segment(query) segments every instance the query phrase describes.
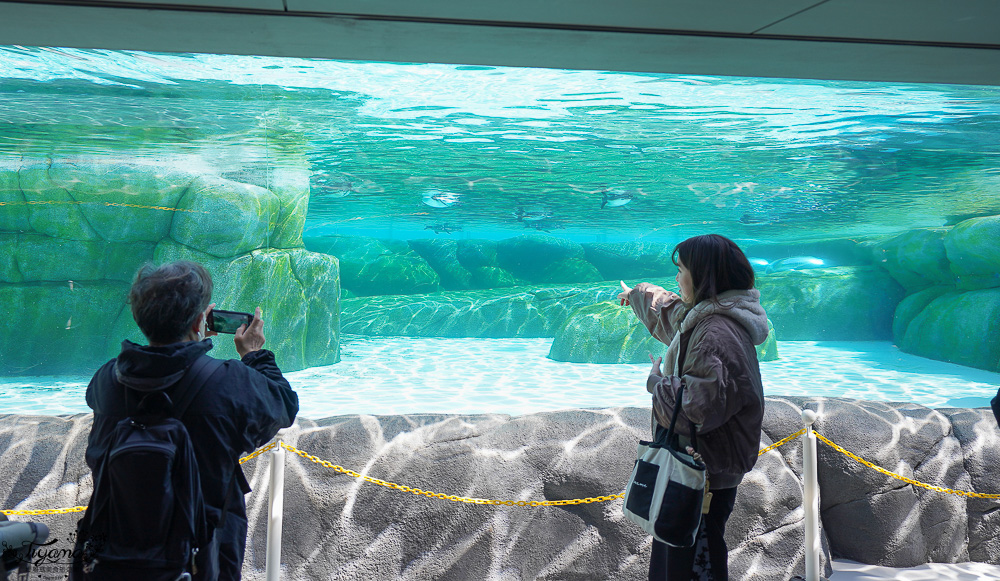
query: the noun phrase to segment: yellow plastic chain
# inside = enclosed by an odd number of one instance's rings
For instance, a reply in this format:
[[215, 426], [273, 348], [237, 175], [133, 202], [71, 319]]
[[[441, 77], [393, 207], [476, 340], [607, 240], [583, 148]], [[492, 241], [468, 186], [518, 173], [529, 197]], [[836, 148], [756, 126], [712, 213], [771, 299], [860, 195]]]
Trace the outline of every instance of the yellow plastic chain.
[[[370, 483], [419, 495], [465, 503], [485, 505], [528, 506], [558, 506], [597, 503], [625, 497], [623, 493], [578, 499], [547, 501], [525, 501], [497, 500], [463, 497], [432, 492], [366, 476], [311, 455], [281, 441], [280, 446], [304, 458], [340, 473], [357, 478], [361, 478]], [[761, 450], [758, 456], [779, 447], [793, 440], [805, 432], [805, 428]]]
[[418, 495], [465, 503], [483, 505], [530, 506], [557, 506], [574, 505], [601, 502], [624, 497], [623, 493], [598, 497], [549, 501], [497, 500], [463, 497], [432, 492], [362, 475], [356, 472], [311, 455], [281, 441], [281, 447], [295, 453], [303, 458], [343, 474], [362, 479], [370, 483]]
[[243, 464], [248, 461], [254, 459], [260, 455], [275, 448], [278, 444], [278, 442], [271, 442], [248, 455], [244, 457], [240, 458], [239, 463]]
[[37, 205], [53, 205], [64, 204], [73, 205], [96, 204], [112, 207], [123, 207], [178, 212], [201, 213], [206, 214], [210, 212], [197, 210], [157, 206], [144, 205], [124, 203], [104, 202], [91, 202], [72, 200], [33, 200], [31, 201], [0, 202], [0, 206]]
[[[604, 502], [625, 497], [623, 493], [594, 497], [550, 501], [500, 500], [456, 496], [424, 490], [363, 475], [312, 455], [283, 442], [273, 442], [238, 460], [241, 465], [279, 446], [305, 459], [340, 473], [377, 485], [426, 497], [478, 505], [528, 506], [564, 506]], [[923, 483], [889, 471], [861, 458], [841, 447], [819, 433], [814, 432], [819, 440], [856, 461], [883, 474], [910, 484], [934, 491], [974, 498], [993, 499], [1000, 499], [1000, 494], [989, 494], [951, 489]], [[75, 513], [85, 511], [86, 507], [78, 506], [71, 508], [33, 510], [2, 510], [0, 513], [11, 516], [34, 516]], [[758, 456], [762, 455], [794, 440], [807, 432], [804, 428], [760, 450]]]
[[792, 441], [802, 435], [806, 432], [806, 428], [804, 428], [790, 435], [785, 438], [766, 447], [759, 451], [758, 457], [789, 442]]
[[894, 473], [865, 460], [836, 444], [827, 438], [816, 432], [817, 439], [852, 459], [874, 470], [883, 474], [915, 486], [921, 487], [929, 490], [973, 498], [994, 499], [1000, 499], [1000, 494], [990, 494], [951, 489], [928, 484]]
[[44, 509], [36, 510], [0, 510], [0, 513], [10, 516], [31, 516], [52, 515], [76, 513], [86, 511], [87, 507], [85, 506], [78, 506], [70, 508]]

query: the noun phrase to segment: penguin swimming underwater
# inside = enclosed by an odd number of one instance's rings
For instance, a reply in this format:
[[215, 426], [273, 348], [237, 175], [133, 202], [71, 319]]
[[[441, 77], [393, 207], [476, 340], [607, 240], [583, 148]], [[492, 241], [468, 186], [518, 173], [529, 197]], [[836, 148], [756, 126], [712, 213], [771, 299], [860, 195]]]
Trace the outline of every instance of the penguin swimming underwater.
[[634, 198], [638, 190], [619, 188], [606, 188], [601, 191], [602, 197], [601, 210], [607, 206], [614, 207], [623, 206], [631, 202]]
[[455, 232], [462, 231], [462, 226], [460, 226], [449, 224], [436, 224], [425, 226], [425, 230], [430, 229], [436, 234], [442, 234], [440, 233], [449, 234]]
[[548, 210], [541, 206], [518, 206], [513, 213], [517, 220], [523, 222], [535, 222], [545, 220], [552, 217], [554, 215]]
[[433, 189], [425, 191], [422, 197], [422, 203], [433, 208], [446, 208], [460, 203], [459, 195], [455, 193]]

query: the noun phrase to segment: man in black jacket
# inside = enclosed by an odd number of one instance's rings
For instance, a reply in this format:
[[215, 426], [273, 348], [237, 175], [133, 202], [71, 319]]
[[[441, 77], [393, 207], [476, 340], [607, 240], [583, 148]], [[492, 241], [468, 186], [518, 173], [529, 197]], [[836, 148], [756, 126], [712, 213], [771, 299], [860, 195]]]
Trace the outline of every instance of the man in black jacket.
[[[249, 326], [242, 325], [233, 338], [241, 360], [226, 360], [194, 398], [183, 417], [199, 467], [208, 524], [215, 529], [215, 544], [197, 555], [197, 580], [240, 579], [247, 532], [247, 522], [244, 495], [251, 490], [238, 461], [241, 455], [252, 451], [270, 441], [279, 429], [291, 426], [298, 411], [298, 398], [275, 363], [274, 353], [265, 350], [260, 307]], [[129, 296], [133, 317], [149, 342], [146, 346], [123, 340], [121, 353], [98, 370], [87, 388], [86, 401], [95, 413], [85, 458], [92, 471], [107, 448], [110, 434], [120, 420], [127, 417], [125, 395], [128, 390], [143, 392], [169, 388], [178, 382], [193, 362], [213, 347], [206, 325], [212, 291], [211, 277], [200, 264], [180, 260], [155, 268], [148, 264], [137, 272]]]

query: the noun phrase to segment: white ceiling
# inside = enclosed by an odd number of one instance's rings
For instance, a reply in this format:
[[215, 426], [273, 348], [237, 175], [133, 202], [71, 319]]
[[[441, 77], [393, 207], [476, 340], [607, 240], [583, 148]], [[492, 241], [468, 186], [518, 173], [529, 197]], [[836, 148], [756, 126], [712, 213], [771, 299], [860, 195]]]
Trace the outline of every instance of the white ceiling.
[[984, 84], [1000, 84], [1000, 3], [995, 0], [661, 0], [500, 0], [492, 4], [477, 0], [173, 0], [14, 2], [0, 1], [0, 44], [317, 57], [360, 60], [455, 63], [720, 75]]

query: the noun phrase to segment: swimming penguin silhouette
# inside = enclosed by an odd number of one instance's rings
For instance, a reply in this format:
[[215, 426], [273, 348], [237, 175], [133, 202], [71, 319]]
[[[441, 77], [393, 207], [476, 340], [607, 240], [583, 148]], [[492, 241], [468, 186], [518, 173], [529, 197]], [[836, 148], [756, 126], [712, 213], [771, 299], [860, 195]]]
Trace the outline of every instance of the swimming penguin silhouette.
[[606, 188], [602, 190], [602, 197], [601, 210], [607, 206], [614, 207], [624, 206], [633, 200], [635, 196], [636, 190], [619, 188]]
[[446, 208], [460, 203], [459, 195], [455, 193], [433, 189], [425, 191], [422, 197], [422, 203], [433, 208]]
[[518, 206], [513, 213], [517, 220], [523, 222], [535, 222], [545, 220], [552, 217], [552, 213], [542, 206]]
[[438, 235], [442, 233], [447, 234], [460, 231], [463, 229], [462, 226], [444, 223], [440, 224], [436, 224], [430, 225], [425, 226], [425, 230], [431, 230]]

